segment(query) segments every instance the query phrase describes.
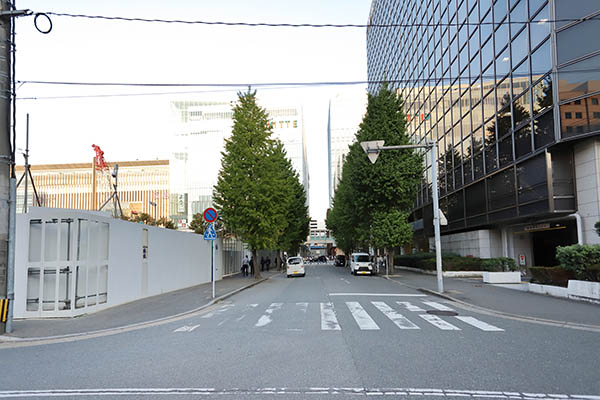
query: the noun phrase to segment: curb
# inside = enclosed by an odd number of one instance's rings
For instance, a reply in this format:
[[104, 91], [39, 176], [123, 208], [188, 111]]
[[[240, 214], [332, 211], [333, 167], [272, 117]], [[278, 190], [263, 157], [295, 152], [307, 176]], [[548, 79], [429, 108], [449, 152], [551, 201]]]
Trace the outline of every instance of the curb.
[[485, 313], [517, 320], [538, 323], [546, 325], [597, 332], [600, 332], [600, 326], [563, 321], [559, 321], [514, 314], [490, 309], [472, 304], [466, 302], [455, 298], [449, 295], [432, 290], [424, 288], [415, 287], [395, 280], [386, 276], [382, 276], [383, 278], [418, 291], [445, 299], [456, 303], [468, 308], [474, 309]]
[[157, 325], [163, 323], [167, 323], [199, 312], [211, 306], [236, 294], [266, 281], [272, 277], [267, 277], [251, 283], [215, 298], [206, 304], [191, 310], [161, 318], [156, 319], [123, 326], [91, 331], [69, 334], [52, 336], [27, 338], [12, 336], [0, 335], [0, 346], [4, 344], [34, 343], [36, 342], [69, 339], [82, 339], [89, 337], [101, 336], [134, 330], [141, 329], [147, 326]]

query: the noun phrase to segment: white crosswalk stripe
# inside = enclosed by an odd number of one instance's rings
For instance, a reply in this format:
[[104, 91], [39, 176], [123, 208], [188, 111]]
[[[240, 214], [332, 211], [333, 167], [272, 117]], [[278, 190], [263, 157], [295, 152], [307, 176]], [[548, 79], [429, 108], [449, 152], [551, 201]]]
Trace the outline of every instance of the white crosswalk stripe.
[[[375, 309], [388, 319], [400, 330], [416, 330], [423, 329], [428, 325], [444, 331], [460, 331], [465, 328], [461, 323], [468, 325], [470, 329], [475, 328], [484, 332], [505, 332], [502, 328], [488, 323], [471, 316], [439, 316], [426, 313], [426, 309], [450, 312], [454, 310], [446, 305], [432, 301], [410, 302], [394, 301], [369, 301]], [[247, 317], [252, 315], [251, 311], [259, 308], [259, 304], [250, 304], [242, 305], [226, 304], [205, 314], [200, 318], [224, 317], [219, 319], [217, 326], [235, 323], [240, 323]], [[253, 326], [259, 328], [265, 327], [272, 323], [275, 318], [282, 318], [275, 313], [285, 307], [293, 307], [294, 314], [299, 312], [310, 318], [316, 304], [307, 302], [298, 302], [289, 304], [281, 303], [271, 303]], [[345, 303], [351, 315], [360, 330], [382, 330], [374, 318], [373, 311], [367, 311], [363, 306], [368, 302], [349, 301]], [[341, 331], [344, 319], [340, 325], [333, 302], [319, 303], [320, 313], [320, 330], [325, 331]], [[417, 321], [413, 321], [402, 314], [402, 309], [412, 312], [419, 312]], [[175, 331], [179, 332], [187, 331], [187, 326]], [[230, 310], [235, 308], [237, 312], [232, 315]], [[420, 320], [425, 321], [429, 324], [419, 323]], [[226, 319], [224, 313], [229, 311]], [[400, 306], [400, 310], [394, 309]]]
[[283, 305], [283, 303], [272, 303], [266, 311], [265, 309], [265, 314], [263, 314], [255, 325], [255, 327], [262, 327], [267, 325], [271, 323], [272, 321], [272, 316], [273, 312], [280, 309]]
[[442, 330], [461, 330], [461, 329], [449, 323], [434, 315], [428, 314], [420, 314], [419, 316], [425, 320], [438, 328]]
[[379, 330], [380, 328], [364, 309], [358, 302], [346, 302], [346, 304], [352, 314], [353, 317], [361, 330]]
[[454, 311], [454, 310], [442, 304], [436, 302], [430, 301], [423, 301], [423, 303], [437, 310], [444, 311]]
[[396, 303], [404, 307], [409, 311], [414, 312], [423, 312], [426, 310], [418, 306], [414, 305], [409, 302], [398, 302], [400, 301], [396, 302]]
[[454, 317], [468, 324], [480, 329], [484, 331], [504, 331], [504, 329], [499, 328], [495, 326], [488, 324], [473, 317], [467, 316], [458, 316]]
[[377, 302], [375, 301], [371, 303], [377, 308], [401, 329], [421, 329], [405, 317], [397, 312], [384, 302]]
[[321, 317], [321, 330], [332, 330], [337, 331], [342, 330], [337, 320], [333, 306], [333, 303], [330, 302], [326, 303], [320, 303]]

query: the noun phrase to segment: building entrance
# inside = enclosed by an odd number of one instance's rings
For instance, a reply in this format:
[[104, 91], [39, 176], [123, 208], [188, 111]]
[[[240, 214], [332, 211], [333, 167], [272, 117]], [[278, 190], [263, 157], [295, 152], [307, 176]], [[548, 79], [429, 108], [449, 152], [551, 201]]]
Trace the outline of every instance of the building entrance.
[[577, 244], [577, 236], [576, 223], [573, 219], [561, 222], [548, 224], [548, 228], [543, 228], [539, 230], [531, 232], [533, 249], [533, 261], [535, 266], [557, 266], [558, 262], [555, 256], [556, 247]]

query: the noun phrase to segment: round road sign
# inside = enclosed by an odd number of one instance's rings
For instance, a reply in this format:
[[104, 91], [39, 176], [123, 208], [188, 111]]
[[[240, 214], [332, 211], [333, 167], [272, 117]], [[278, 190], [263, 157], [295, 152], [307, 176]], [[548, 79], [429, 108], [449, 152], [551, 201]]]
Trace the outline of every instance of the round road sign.
[[206, 221], [210, 223], [215, 221], [216, 220], [218, 216], [217, 212], [214, 208], [210, 207], [206, 209], [205, 209], [203, 213], [203, 217]]

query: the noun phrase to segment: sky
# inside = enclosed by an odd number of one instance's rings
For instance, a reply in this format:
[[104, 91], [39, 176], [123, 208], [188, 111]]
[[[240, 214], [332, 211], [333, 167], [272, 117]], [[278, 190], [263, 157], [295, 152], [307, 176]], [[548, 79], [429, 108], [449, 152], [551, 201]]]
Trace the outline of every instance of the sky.
[[[33, 16], [18, 18], [16, 24], [16, 80], [21, 81], [86, 82], [246, 84], [285, 82], [333, 82], [366, 80], [366, 34], [364, 28], [298, 28], [219, 26], [112, 21], [49, 15], [53, 29], [46, 35], [35, 29]], [[170, 101], [236, 93], [241, 88], [221, 87], [100, 87], [22, 83], [17, 88], [17, 148], [25, 148], [26, 114], [30, 114], [30, 162], [34, 164], [88, 162], [93, 158], [92, 144], [101, 145], [107, 161], [169, 159], [169, 140], [173, 133]], [[371, 0], [224, 0], [220, 1], [188, 0], [105, 0], [101, 1], [83, 0], [16, 0], [16, 8], [44, 12], [160, 19], [242, 22], [337, 24], [366, 24]], [[310, 178], [310, 216], [323, 221], [327, 206], [327, 106], [329, 99], [339, 92], [365, 93], [365, 85], [347, 87], [331, 86], [274, 89], [257, 87], [259, 96], [278, 97], [303, 106]], [[49, 22], [42, 16], [37, 18], [39, 28], [46, 29]], [[104, 98], [80, 96], [110, 95]], [[17, 157], [17, 163], [23, 163], [23, 157]]]

